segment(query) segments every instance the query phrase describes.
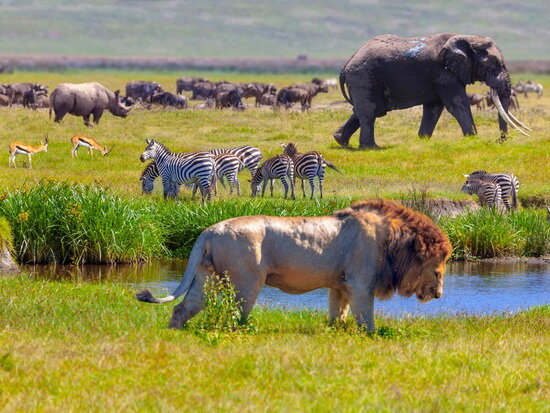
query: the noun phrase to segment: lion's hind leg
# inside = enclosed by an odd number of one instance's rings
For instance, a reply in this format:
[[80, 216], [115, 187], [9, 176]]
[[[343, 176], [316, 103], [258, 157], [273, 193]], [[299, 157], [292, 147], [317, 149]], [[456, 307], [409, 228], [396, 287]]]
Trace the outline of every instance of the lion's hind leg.
[[346, 294], [343, 290], [339, 289], [335, 289], [331, 288], [329, 291], [329, 323], [334, 324], [338, 322], [343, 322], [346, 320], [349, 310], [349, 302], [348, 298]]
[[206, 279], [207, 272], [204, 270], [198, 270], [194, 280], [189, 290], [180, 304], [175, 306], [173, 312], [169, 325], [170, 328], [181, 329], [185, 324], [188, 321], [204, 308], [204, 286]]

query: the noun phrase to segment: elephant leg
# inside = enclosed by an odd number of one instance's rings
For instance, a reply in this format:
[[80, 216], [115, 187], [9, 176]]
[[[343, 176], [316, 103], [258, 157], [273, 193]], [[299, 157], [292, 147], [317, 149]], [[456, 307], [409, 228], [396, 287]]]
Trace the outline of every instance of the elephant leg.
[[349, 141], [351, 137], [360, 127], [359, 118], [353, 113], [348, 119], [338, 130], [334, 132], [333, 136], [337, 143], [345, 147], [349, 146]]
[[444, 108], [443, 104], [439, 103], [432, 103], [428, 104], [423, 104], [423, 114], [421, 123], [418, 134], [420, 137], [424, 137], [428, 138], [432, 136], [433, 132], [438, 121]]
[[196, 275], [194, 280], [192, 283], [190, 288], [182, 302], [174, 307], [173, 313], [169, 325], [170, 328], [177, 329], [181, 329], [185, 324], [189, 320], [204, 308], [204, 286], [206, 278], [206, 272], [202, 270], [199, 270]]
[[375, 117], [373, 113], [363, 114], [359, 116], [360, 124], [360, 130], [359, 149], [364, 149], [368, 148], [375, 149], [379, 148], [376, 144], [374, 138], [374, 131]]
[[330, 288], [329, 291], [329, 323], [333, 324], [338, 321], [343, 322], [346, 318], [349, 311], [349, 305], [348, 298], [345, 293], [345, 292], [340, 289], [334, 289]]
[[448, 86], [442, 95], [441, 98], [445, 107], [458, 122], [464, 135], [476, 135], [477, 131], [474, 123], [470, 105], [465, 89], [461, 86], [452, 87]]

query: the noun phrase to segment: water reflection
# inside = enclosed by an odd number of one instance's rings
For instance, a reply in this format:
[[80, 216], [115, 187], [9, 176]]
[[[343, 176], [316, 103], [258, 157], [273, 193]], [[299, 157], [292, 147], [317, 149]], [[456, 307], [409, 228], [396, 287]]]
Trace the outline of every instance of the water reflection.
[[[421, 304], [414, 298], [395, 297], [388, 301], [377, 301], [376, 311], [392, 316], [452, 314], [479, 314], [513, 312], [537, 305], [550, 304], [550, 266], [545, 264], [509, 263], [504, 264], [486, 263], [451, 263], [446, 276], [444, 296], [427, 304]], [[184, 260], [172, 260], [140, 264], [117, 266], [35, 266], [25, 268], [37, 276], [54, 280], [68, 280], [98, 282], [112, 282], [127, 283], [138, 288], [149, 288], [160, 294], [171, 292], [179, 282], [186, 264]], [[274, 288], [266, 287], [260, 296], [258, 303], [269, 307], [327, 309], [327, 291], [319, 290], [301, 295], [293, 295], [285, 294]]]

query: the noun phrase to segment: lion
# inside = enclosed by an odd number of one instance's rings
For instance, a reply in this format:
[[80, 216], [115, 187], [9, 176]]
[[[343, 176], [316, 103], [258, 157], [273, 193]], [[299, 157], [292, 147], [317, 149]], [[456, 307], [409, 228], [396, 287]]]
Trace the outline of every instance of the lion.
[[235, 287], [241, 306], [243, 321], [247, 318], [262, 288], [266, 284], [292, 294], [300, 294], [321, 288], [329, 288], [329, 321], [345, 320], [350, 307], [358, 325], [374, 331], [374, 298], [389, 299], [395, 292], [408, 298], [415, 293], [420, 301], [425, 302], [442, 296], [445, 265], [451, 253], [451, 245], [445, 233], [426, 216], [392, 201], [379, 199], [357, 202], [328, 216], [314, 217], [294, 217], [248, 216], [229, 219], [213, 225], [201, 233], [193, 246], [188, 263], [180, 284], [172, 294], [164, 298], [156, 298], [147, 290], [137, 292], [137, 299], [144, 302], [157, 303], [170, 302], [187, 292], [183, 301], [174, 308], [169, 327], [180, 328], [204, 307], [203, 288], [207, 275], [226, 273]]

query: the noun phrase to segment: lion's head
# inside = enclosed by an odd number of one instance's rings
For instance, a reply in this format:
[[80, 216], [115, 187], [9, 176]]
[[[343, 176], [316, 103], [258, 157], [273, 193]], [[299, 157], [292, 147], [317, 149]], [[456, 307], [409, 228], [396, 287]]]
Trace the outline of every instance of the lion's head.
[[396, 292], [401, 295], [408, 297], [415, 293], [420, 301], [425, 302], [442, 296], [445, 264], [452, 251], [452, 247], [445, 233], [428, 217], [411, 209], [392, 201], [379, 199], [372, 201], [360, 201], [341, 211], [335, 213], [338, 217], [353, 216], [360, 221], [370, 221], [373, 213], [378, 216], [378, 225], [383, 227], [378, 229], [379, 250], [378, 275], [376, 283], [376, 297], [384, 299], [389, 298]]

